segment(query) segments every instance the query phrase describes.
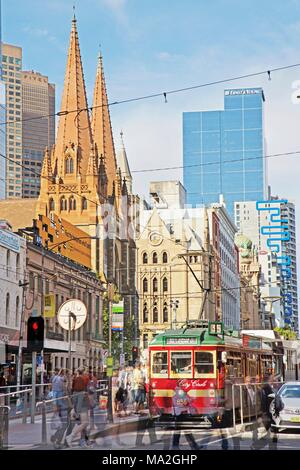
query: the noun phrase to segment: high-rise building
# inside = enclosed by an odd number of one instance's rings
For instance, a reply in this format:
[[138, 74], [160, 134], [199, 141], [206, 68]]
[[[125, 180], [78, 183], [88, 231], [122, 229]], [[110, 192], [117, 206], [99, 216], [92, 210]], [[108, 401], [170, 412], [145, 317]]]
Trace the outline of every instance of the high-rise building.
[[0, 200], [5, 199], [6, 195], [6, 161], [4, 157], [6, 156], [6, 123], [5, 125], [6, 117], [6, 99], [5, 86], [0, 77]]
[[6, 85], [6, 121], [8, 121], [6, 128], [6, 156], [9, 160], [6, 160], [6, 198], [18, 198], [22, 197], [22, 132], [22, 92], [21, 79], [22, 57], [22, 47], [2, 43], [2, 68], [3, 80]]
[[220, 111], [187, 112], [183, 114], [183, 150], [184, 172], [184, 185], [187, 191], [187, 202], [193, 206], [218, 202], [220, 193], [224, 196], [227, 210], [233, 219], [235, 201], [252, 201], [263, 199], [266, 191], [264, 149], [263, 118], [264, 94], [262, 88], [225, 89], [224, 96], [224, 110]]
[[[272, 308], [275, 322], [273, 326], [283, 326], [286, 322], [297, 332], [299, 328], [298, 313], [296, 245], [295, 205], [292, 202], [270, 197], [268, 201], [260, 202], [260, 210], [257, 210], [257, 204], [253, 201], [239, 201], [235, 203], [235, 222], [239, 232], [248, 237], [252, 240], [257, 249], [262, 272], [262, 284], [261, 288], [262, 298], [266, 299], [267, 303], [272, 301]], [[273, 223], [270, 217], [277, 209], [280, 215]]]
[[[55, 141], [55, 85], [48, 82], [48, 78], [37, 72], [31, 71], [22, 71], [22, 116], [23, 120], [22, 124], [23, 144], [23, 174], [22, 197], [27, 198], [38, 197], [40, 189], [40, 180], [39, 176], [46, 147], [51, 148]], [[40, 116], [46, 116], [42, 119], [34, 119]]]

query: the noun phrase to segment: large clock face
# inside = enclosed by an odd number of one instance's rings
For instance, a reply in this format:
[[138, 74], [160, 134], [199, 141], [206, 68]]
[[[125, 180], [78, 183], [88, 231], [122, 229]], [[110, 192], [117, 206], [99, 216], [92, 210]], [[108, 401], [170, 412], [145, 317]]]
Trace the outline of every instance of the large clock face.
[[161, 244], [163, 240], [163, 238], [161, 234], [157, 232], [152, 232], [149, 236], [149, 240], [152, 245], [157, 246]]
[[[58, 312], [58, 321], [61, 327], [66, 330], [69, 330], [69, 325], [71, 326], [71, 330], [76, 330], [82, 326], [86, 320], [87, 316], [87, 309], [85, 305], [82, 301], [76, 299], [72, 299], [63, 303], [60, 308]], [[71, 323], [68, 322], [71, 320]]]

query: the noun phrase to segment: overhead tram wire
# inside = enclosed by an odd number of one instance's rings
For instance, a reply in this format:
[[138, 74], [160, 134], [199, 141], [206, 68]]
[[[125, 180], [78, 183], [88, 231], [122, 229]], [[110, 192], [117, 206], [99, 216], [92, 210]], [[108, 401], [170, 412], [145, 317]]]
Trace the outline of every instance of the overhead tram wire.
[[0, 122], [0, 125], [4, 125], [17, 123], [30, 121], [40, 119], [45, 119], [50, 117], [68, 115], [68, 114], [77, 113], [84, 111], [88, 112], [98, 108], [114, 106], [128, 103], [135, 102], [162, 97], [165, 103], [168, 95], [190, 91], [207, 87], [240, 80], [253, 77], [265, 75], [269, 77], [271, 73], [300, 67], [300, 63], [295, 63], [284, 66], [272, 68], [257, 72], [237, 76], [190, 86], [150, 94], [116, 101], [109, 102], [107, 105], [100, 105], [83, 108], [79, 108], [72, 110], [64, 110], [54, 113], [15, 120]]

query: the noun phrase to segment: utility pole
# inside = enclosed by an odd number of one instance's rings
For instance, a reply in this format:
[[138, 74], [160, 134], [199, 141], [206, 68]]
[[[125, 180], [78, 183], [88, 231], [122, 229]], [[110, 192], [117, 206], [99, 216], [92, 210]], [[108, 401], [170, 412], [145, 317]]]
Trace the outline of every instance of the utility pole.
[[24, 332], [25, 314], [25, 289], [29, 284], [29, 282], [23, 282], [19, 281], [19, 286], [23, 288], [22, 302], [21, 319], [20, 317], [19, 336], [18, 354], [17, 363], [17, 391], [19, 391], [21, 383], [21, 379], [22, 359], [23, 337]]
[[[108, 348], [109, 350], [108, 355], [111, 359], [112, 353], [112, 304], [114, 296], [114, 287], [112, 283], [108, 283], [107, 291], [108, 305]], [[111, 369], [111, 373], [108, 378], [108, 404], [107, 421], [111, 423], [113, 422], [113, 414], [112, 391], [112, 367]]]

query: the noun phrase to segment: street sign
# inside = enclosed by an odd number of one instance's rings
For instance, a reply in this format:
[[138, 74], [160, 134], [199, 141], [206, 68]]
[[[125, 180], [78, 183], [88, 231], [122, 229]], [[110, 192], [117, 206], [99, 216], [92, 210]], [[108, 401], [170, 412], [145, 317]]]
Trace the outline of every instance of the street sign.
[[115, 331], [122, 331], [124, 327], [124, 303], [125, 302], [121, 301], [116, 304], [112, 304], [112, 330]]
[[120, 365], [122, 368], [125, 364], [125, 356], [122, 352], [120, 355], [120, 359], [119, 363], [120, 361]]
[[111, 367], [107, 367], [106, 372], [107, 377], [112, 377], [113, 375], [113, 368]]
[[112, 367], [113, 365], [113, 358], [112, 356], [108, 356], [107, 359], [107, 365], [108, 367]]

